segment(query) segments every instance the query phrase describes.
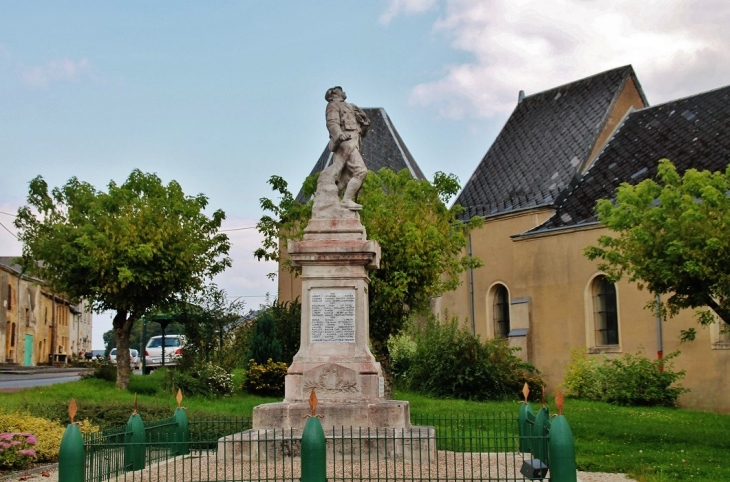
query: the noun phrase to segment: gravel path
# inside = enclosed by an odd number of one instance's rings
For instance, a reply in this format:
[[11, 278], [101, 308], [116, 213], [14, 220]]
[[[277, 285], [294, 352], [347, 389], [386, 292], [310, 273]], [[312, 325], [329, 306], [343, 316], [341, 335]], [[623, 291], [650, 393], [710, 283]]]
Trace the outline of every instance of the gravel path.
[[[515, 465], [521, 464], [521, 457], [502, 454], [462, 454], [440, 451], [438, 468], [414, 465], [390, 464], [382, 463], [378, 466], [370, 467], [370, 472], [374, 477], [379, 471], [381, 478], [386, 472], [392, 476], [420, 476], [424, 480], [429, 480], [429, 474], [435, 477], [437, 469], [440, 478], [461, 479], [466, 472], [482, 473], [484, 477], [515, 477]], [[214, 481], [217, 476], [221, 480], [228, 480], [235, 476], [255, 479], [258, 474], [264, 475], [267, 470], [270, 478], [275, 476], [273, 468], [250, 464], [237, 464], [235, 474], [231, 473], [231, 467], [217, 466], [215, 459], [209, 459], [192, 455], [156, 465], [143, 471], [128, 473], [112, 480], [122, 481], [151, 482], [174, 480], [196, 481], [201, 479]], [[0, 482], [58, 482], [58, 473], [57, 466], [47, 466], [11, 476], [0, 477]], [[623, 474], [587, 472], [577, 472], [579, 482], [637, 482]], [[293, 463], [276, 468], [276, 476], [285, 478], [299, 478], [299, 461], [297, 457]], [[368, 469], [355, 467], [354, 471], [348, 470], [342, 475], [359, 477], [366, 475]], [[328, 466], [328, 477], [333, 472], [333, 466]], [[448, 457], [448, 470], [445, 469]]]

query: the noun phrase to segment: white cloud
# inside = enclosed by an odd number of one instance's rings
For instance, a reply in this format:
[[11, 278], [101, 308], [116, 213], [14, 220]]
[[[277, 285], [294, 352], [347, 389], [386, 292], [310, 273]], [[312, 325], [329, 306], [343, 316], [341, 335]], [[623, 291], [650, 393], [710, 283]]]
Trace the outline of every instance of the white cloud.
[[21, 76], [26, 85], [39, 88], [48, 88], [51, 84], [65, 82], [77, 82], [82, 78], [94, 76], [90, 61], [86, 58], [82, 58], [78, 60], [74, 60], [65, 58], [51, 60], [43, 66], [27, 67], [21, 68]]
[[387, 24], [396, 16], [400, 14], [408, 14], [421, 13], [430, 10], [436, 6], [437, 2], [436, 0], [389, 0], [387, 8], [380, 17], [380, 22], [383, 24]]
[[[471, 53], [474, 59], [467, 63], [446, 66], [440, 79], [418, 85], [411, 91], [411, 100], [414, 104], [437, 107], [442, 116], [458, 118], [503, 116], [514, 108], [519, 90], [525, 90], [528, 95], [618, 66], [632, 64], [650, 100], [656, 103], [718, 87], [730, 83], [730, 31], [724, 24], [730, 16], [730, 2], [719, 0], [666, 0], [659, 2], [572, 0], [444, 0], [444, 12], [434, 26], [435, 31], [447, 37], [455, 49]], [[409, 12], [393, 7], [400, 2], [392, 2], [384, 15], [393, 10], [393, 15]]]

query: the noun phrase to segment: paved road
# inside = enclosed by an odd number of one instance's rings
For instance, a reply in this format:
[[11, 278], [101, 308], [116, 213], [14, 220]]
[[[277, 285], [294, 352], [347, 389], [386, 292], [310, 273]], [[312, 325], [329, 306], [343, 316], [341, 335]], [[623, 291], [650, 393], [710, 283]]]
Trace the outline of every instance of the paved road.
[[45, 369], [32, 367], [32, 369], [27, 369], [18, 368], [11, 371], [0, 371], [0, 391], [15, 391], [24, 388], [49, 385], [59, 383], [72, 382], [80, 379], [80, 368], [63, 369], [51, 368]]

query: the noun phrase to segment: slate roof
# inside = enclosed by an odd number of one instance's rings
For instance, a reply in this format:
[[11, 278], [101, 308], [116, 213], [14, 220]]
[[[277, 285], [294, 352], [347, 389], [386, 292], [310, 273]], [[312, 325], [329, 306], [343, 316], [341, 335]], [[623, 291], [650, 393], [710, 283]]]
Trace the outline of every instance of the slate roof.
[[526, 97], [518, 104], [502, 130], [455, 201], [465, 207], [464, 220], [476, 215], [488, 217], [522, 209], [554, 205], [560, 196], [587, 161], [615, 103], [630, 77], [642, 96], [641, 88], [631, 66], [624, 66]]
[[[369, 132], [363, 140], [361, 153], [369, 170], [376, 172], [385, 167], [397, 172], [405, 168], [409, 170], [416, 179], [425, 179], [424, 175], [411, 154], [383, 108], [363, 108], [371, 122], [371, 127]], [[331, 161], [331, 153], [326, 145], [322, 154], [309, 175], [321, 172]], [[307, 202], [300, 189], [296, 199], [301, 202]], [[324, 115], [322, 121], [324, 129]]]
[[646, 178], [655, 178], [659, 160], [669, 158], [681, 173], [691, 168], [714, 171], [724, 171], [730, 162], [730, 86], [632, 112], [624, 120], [573, 191], [558, 208], [555, 214], [542, 225], [527, 232], [532, 233], [598, 223], [594, 209], [597, 200], [603, 198], [613, 198], [616, 188], [624, 181], [635, 185]]
[[20, 256], [0, 256], [0, 266], [2, 266], [17, 273], [21, 273], [21, 267], [16, 261]]

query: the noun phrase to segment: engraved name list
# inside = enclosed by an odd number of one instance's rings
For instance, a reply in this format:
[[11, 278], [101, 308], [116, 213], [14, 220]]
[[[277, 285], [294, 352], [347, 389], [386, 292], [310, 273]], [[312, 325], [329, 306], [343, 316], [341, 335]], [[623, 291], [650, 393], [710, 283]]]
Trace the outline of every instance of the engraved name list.
[[311, 326], [311, 342], [355, 342], [355, 289], [312, 289], [310, 301], [311, 310], [310, 314]]

